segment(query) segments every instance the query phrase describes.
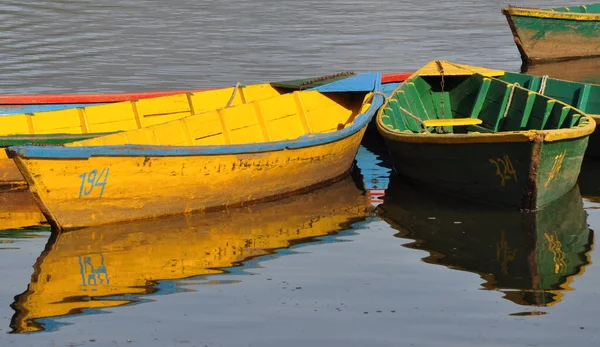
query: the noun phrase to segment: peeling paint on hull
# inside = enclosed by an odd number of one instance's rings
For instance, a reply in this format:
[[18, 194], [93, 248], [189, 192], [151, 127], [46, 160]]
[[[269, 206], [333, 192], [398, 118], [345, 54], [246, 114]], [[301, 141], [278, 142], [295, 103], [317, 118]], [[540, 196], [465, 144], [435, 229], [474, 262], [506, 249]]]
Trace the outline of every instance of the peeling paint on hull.
[[[267, 199], [279, 198], [341, 178], [349, 172], [366, 127], [341, 140], [321, 145], [259, 153], [190, 156], [147, 157], [139, 156], [111, 157], [102, 156], [70, 160], [15, 158], [17, 165], [27, 167], [30, 173], [26, 179], [42, 210], [53, 226], [59, 229], [67, 229], [198, 211], [215, 210]], [[103, 188], [88, 182], [90, 174], [94, 169], [105, 184]], [[101, 173], [104, 168], [106, 175], [105, 180]]]
[[508, 9], [502, 11], [506, 18], [513, 34], [514, 41], [518, 48], [523, 61], [529, 63], [566, 60], [587, 57], [600, 57], [600, 21], [597, 15], [587, 15], [591, 18], [587, 21], [584, 15], [571, 19], [563, 13], [556, 13], [556, 19], [551, 15], [545, 16], [544, 13], [549, 11], [517, 9]]

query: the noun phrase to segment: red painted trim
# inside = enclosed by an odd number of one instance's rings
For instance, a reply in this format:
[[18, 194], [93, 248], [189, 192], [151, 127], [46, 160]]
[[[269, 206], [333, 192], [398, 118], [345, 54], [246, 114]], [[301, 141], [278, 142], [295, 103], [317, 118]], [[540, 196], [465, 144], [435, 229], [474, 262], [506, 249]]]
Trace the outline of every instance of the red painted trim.
[[382, 83], [401, 82], [403, 82], [415, 72], [398, 72], [396, 73], [386, 73], [382, 75]]
[[[16, 105], [39, 104], [67, 104], [72, 103], [76, 104], [87, 103], [100, 103], [126, 101], [184, 93], [198, 91], [204, 91], [216, 88], [205, 88], [207, 89], [185, 90], [155, 91], [141, 92], [117, 93], [95, 94], [0, 94], [0, 105]], [[382, 83], [402, 82], [410, 76], [413, 72], [399, 72], [397, 73], [387, 73], [382, 75]]]
[[177, 94], [212, 89], [214, 88], [206, 88], [208, 89], [188, 90], [154, 91], [144, 92], [117, 93], [97, 94], [6, 94], [0, 95], [0, 105], [15, 105], [38, 104], [67, 104], [72, 103], [76, 104], [81, 103], [100, 103], [126, 101]]

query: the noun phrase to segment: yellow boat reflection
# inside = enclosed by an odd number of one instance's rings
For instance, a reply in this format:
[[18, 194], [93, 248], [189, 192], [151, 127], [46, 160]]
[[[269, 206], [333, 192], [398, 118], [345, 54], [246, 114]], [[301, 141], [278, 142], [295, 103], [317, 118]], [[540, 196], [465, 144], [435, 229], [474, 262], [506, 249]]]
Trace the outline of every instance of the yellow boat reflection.
[[572, 290], [570, 284], [574, 277], [582, 273], [590, 261], [589, 253], [593, 245], [593, 233], [588, 227], [582, 200], [578, 187], [537, 213], [527, 214], [504, 209], [468, 204], [453, 198], [439, 195], [411, 186], [396, 177], [392, 177], [384, 203], [378, 207], [378, 214], [400, 232], [395, 236], [414, 240], [405, 247], [427, 251], [430, 255], [422, 259], [427, 263], [442, 265], [454, 269], [477, 273], [484, 279], [483, 288], [502, 291], [505, 298], [520, 305], [549, 306], [560, 301], [566, 291]]
[[46, 219], [37, 205], [35, 201], [32, 193], [28, 191], [0, 190], [0, 230], [18, 229], [33, 226], [38, 226], [46, 223]]
[[53, 234], [44, 251], [35, 263], [31, 282], [25, 292], [17, 296], [12, 306], [16, 310], [10, 325], [14, 332], [21, 333], [53, 328], [58, 324], [49, 318], [81, 313], [86, 309], [97, 309], [123, 305], [142, 299], [136, 295], [168, 293], [169, 284], [158, 280], [171, 280], [200, 275], [223, 273], [227, 267], [237, 266], [242, 262], [256, 257], [274, 253], [276, 249], [311, 241], [315, 237], [331, 234], [347, 228], [351, 222], [362, 220], [372, 213], [372, 207], [363, 189], [359, 189], [352, 176], [310, 193], [295, 196], [282, 200], [241, 208], [195, 215], [178, 216], [150, 221], [88, 228], [70, 232]]

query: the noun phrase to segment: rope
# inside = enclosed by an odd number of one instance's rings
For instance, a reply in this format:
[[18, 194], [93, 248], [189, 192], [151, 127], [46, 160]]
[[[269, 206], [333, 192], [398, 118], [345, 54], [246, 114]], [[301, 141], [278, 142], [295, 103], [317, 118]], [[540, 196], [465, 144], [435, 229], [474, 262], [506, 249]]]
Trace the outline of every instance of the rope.
[[229, 100], [226, 104], [224, 108], [226, 108], [230, 107], [237, 93], [238, 87], [239, 89], [242, 85], [241, 82], [238, 81], [235, 85], [233, 91], [233, 92]]
[[[440, 102], [441, 114], [440, 118], [444, 120], [444, 89], [445, 85], [444, 72], [443, 66], [440, 60], [435, 60], [436, 64], [438, 68], [438, 70], [440, 74], [441, 80], [440, 84], [441, 88], [441, 93]], [[435, 129], [437, 133], [446, 133], [446, 131], [443, 127], [439, 126]]]
[[544, 95], [546, 84], [547, 80], [549, 76], [548, 75], [544, 75], [543, 77], [542, 75], [541, 84], [538, 93], [542, 95]]
[[308, 80], [298, 85], [298, 89], [301, 90], [305, 87], [312, 84], [323, 81], [336, 78], [338, 77], [351, 76], [355, 76], [356, 74], [355, 72], [351, 71], [344, 71], [339, 73], [323, 76]]
[[384, 103], [388, 101], [386, 94], [380, 91], [374, 91], [366, 98], [365, 99], [361, 105], [361, 109], [366, 104], [371, 102], [375, 95], [379, 95], [383, 97]]
[[422, 126], [423, 130], [422, 132], [427, 132], [427, 127], [422, 119], [414, 115], [409, 111], [405, 109], [401, 106], [398, 103], [398, 108], [404, 113], [410, 117], [415, 120]]
[[514, 83], [513, 87], [510, 92], [509, 97], [503, 117], [502, 117], [503, 119], [507, 117], [508, 113], [510, 107], [512, 102], [512, 98], [514, 93], [514, 90], [518, 87], [516, 86], [520, 86], [519, 83]]

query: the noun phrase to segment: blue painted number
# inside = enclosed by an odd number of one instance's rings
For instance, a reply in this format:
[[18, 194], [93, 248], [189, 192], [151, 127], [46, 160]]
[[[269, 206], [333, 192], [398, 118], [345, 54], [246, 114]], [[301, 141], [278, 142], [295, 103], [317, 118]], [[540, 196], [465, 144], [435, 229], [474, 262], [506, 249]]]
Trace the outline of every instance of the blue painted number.
[[98, 175], [98, 170], [94, 169], [79, 176], [81, 179], [81, 183], [79, 193], [79, 198], [81, 198], [90, 195], [95, 187], [101, 187], [99, 195], [101, 199], [104, 190], [109, 172], [109, 168], [104, 168]]

